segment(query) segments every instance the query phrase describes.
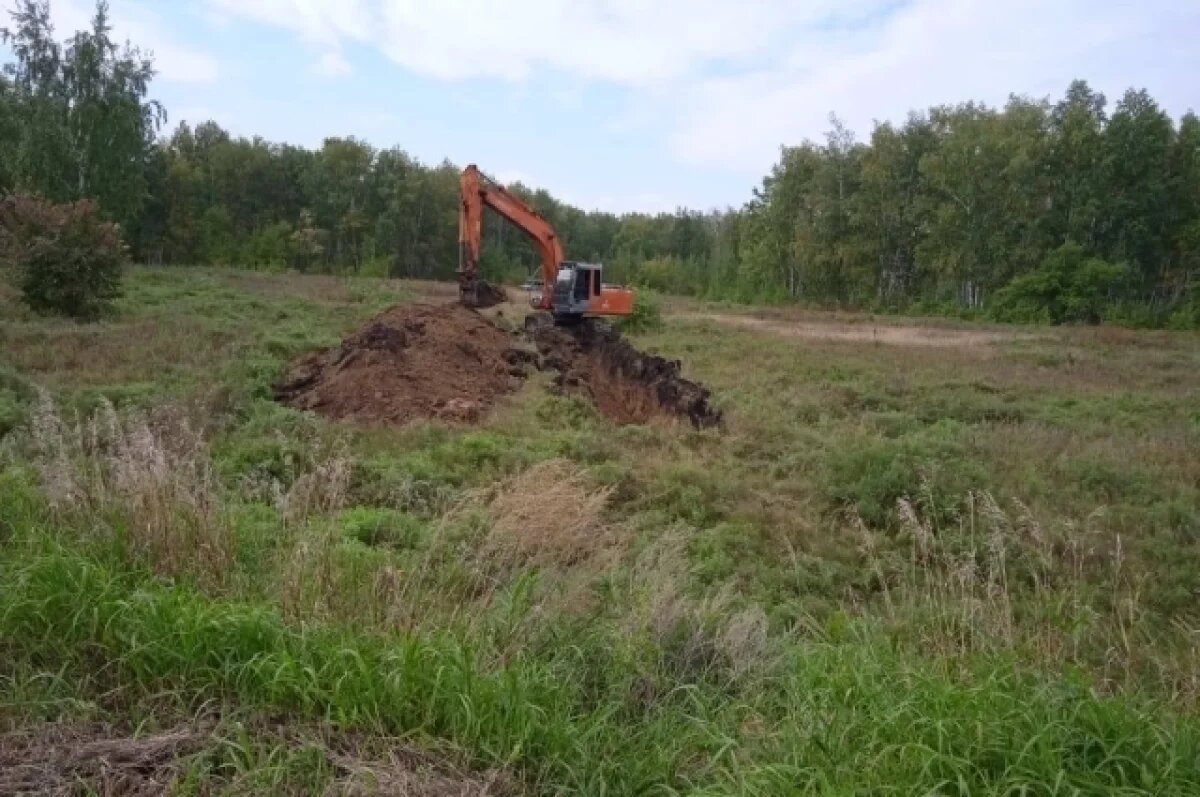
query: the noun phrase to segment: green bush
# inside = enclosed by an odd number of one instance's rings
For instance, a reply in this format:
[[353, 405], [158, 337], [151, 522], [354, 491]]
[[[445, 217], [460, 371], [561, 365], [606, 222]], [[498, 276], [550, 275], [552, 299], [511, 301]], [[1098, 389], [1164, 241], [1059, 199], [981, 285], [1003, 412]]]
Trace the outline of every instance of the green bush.
[[393, 509], [377, 507], [354, 507], [341, 513], [339, 520], [348, 537], [370, 546], [383, 546], [401, 549], [411, 549], [421, 545], [428, 533], [427, 525], [414, 515]]
[[17, 194], [7, 197], [0, 204], [0, 258], [14, 275], [24, 303], [39, 314], [61, 314], [80, 320], [95, 320], [120, 293], [121, 275], [127, 256], [116, 225], [103, 220], [97, 204], [91, 200], [59, 205], [34, 196]]
[[27, 381], [16, 372], [0, 364], [0, 437], [20, 426], [26, 418], [28, 407], [34, 396], [34, 391]]
[[967, 492], [984, 486], [986, 474], [983, 468], [969, 457], [963, 440], [967, 427], [957, 421], [943, 420], [918, 432], [893, 439], [846, 440], [828, 454], [826, 467], [822, 469], [825, 493], [836, 505], [853, 507], [868, 524], [883, 528], [891, 524], [898, 498], [908, 498], [919, 506], [924, 514], [941, 522], [950, 520]]
[[259, 270], [282, 271], [292, 258], [291, 243], [291, 226], [284, 221], [264, 226], [253, 234], [243, 248], [243, 264]]
[[997, 293], [991, 311], [997, 320], [1021, 323], [1047, 323], [1058, 324], [1069, 322], [1099, 323], [1113, 294], [1126, 278], [1126, 267], [1088, 256], [1081, 246], [1068, 242], [1049, 255], [1036, 270], [1019, 276]]
[[681, 258], [670, 255], [645, 260], [636, 271], [636, 283], [640, 286], [664, 292], [689, 293], [686, 289], [689, 283], [686, 275], [687, 270]]
[[619, 328], [622, 332], [633, 333], [650, 332], [660, 330], [664, 325], [662, 314], [661, 303], [654, 293], [644, 288], [636, 292], [634, 299], [632, 314], [619, 321]]
[[708, 469], [680, 464], [665, 467], [646, 488], [640, 502], [646, 509], [657, 511], [670, 520], [681, 520], [698, 527], [709, 526], [721, 520], [725, 513], [723, 505], [729, 490], [721, 474]]
[[234, 231], [233, 220], [228, 210], [223, 205], [207, 208], [200, 217], [198, 227], [202, 261], [209, 265], [230, 265], [238, 259], [239, 253]]
[[1192, 299], [1173, 310], [1167, 319], [1166, 324], [1168, 328], [1179, 330], [1200, 329], [1200, 291]]
[[25, 408], [12, 392], [0, 387], [0, 438], [23, 423], [25, 416]]
[[[364, 278], [386, 279], [392, 275], [394, 258], [390, 256], [374, 256], [366, 259], [358, 270], [356, 276]], [[360, 302], [365, 300], [374, 286], [368, 286], [355, 285], [352, 294], [354, 300]]]

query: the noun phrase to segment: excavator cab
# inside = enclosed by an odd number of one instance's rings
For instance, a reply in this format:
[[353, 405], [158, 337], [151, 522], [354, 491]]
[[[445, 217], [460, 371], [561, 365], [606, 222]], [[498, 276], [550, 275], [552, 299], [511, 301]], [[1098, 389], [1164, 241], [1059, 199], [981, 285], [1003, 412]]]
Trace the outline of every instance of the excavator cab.
[[552, 310], [557, 321], [564, 322], [579, 319], [587, 315], [628, 315], [632, 310], [632, 292], [622, 287], [604, 284], [602, 280], [602, 265], [569, 261], [564, 261], [559, 266], [552, 289]]

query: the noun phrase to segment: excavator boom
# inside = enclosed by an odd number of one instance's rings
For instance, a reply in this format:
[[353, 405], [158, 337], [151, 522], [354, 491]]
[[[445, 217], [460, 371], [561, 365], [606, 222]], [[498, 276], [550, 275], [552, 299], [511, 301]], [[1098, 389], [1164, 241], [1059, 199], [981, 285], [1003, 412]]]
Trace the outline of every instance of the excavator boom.
[[[478, 268], [481, 251], [483, 211], [486, 205], [526, 234], [540, 257], [543, 284], [550, 285], [559, 263], [564, 260], [562, 246], [552, 226], [535, 210], [502, 186], [486, 177], [472, 164], [463, 171], [460, 180], [460, 222], [459, 226], [460, 250], [459, 279], [464, 293], [477, 290], [479, 278]], [[551, 309], [548, 303], [542, 309]]]
[[627, 315], [632, 311], [633, 293], [622, 287], [605, 285], [602, 281], [600, 265], [566, 261], [561, 242], [552, 225], [531, 206], [485, 175], [473, 163], [463, 171], [460, 180], [459, 240], [460, 260], [458, 272], [462, 301], [469, 306], [480, 306], [484, 283], [479, 274], [484, 207], [488, 207], [519, 229], [529, 238], [539, 257], [542, 289], [534, 302], [534, 308], [552, 312], [559, 321], [567, 321], [589, 315]]

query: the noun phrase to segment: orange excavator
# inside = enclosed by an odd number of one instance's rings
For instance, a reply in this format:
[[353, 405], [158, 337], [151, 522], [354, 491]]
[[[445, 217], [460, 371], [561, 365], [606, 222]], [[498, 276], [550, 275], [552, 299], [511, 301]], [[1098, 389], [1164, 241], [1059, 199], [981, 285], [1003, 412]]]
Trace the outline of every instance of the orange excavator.
[[551, 224], [533, 208], [483, 173], [473, 164], [463, 170], [460, 181], [460, 204], [459, 225], [460, 259], [458, 273], [462, 302], [471, 308], [486, 305], [490, 287], [480, 276], [478, 270], [481, 248], [484, 207], [488, 207], [522, 231], [531, 241], [540, 259], [541, 290], [532, 300], [533, 308], [552, 313], [556, 324], [570, 324], [591, 316], [628, 316], [633, 310], [633, 293], [629, 289], [603, 283], [601, 265], [566, 260], [561, 242]]

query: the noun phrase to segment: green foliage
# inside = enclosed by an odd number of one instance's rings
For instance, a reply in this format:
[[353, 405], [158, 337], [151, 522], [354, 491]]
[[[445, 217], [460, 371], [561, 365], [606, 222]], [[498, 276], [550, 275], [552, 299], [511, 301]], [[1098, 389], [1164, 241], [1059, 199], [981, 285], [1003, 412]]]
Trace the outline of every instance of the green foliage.
[[197, 236], [198, 252], [203, 261], [216, 265], [234, 265], [238, 255], [238, 246], [234, 235], [232, 218], [228, 208], [217, 206], [206, 209], [197, 222]]
[[[1189, 325], [1186, 285], [1195, 269], [1195, 219], [1199, 219], [1200, 123], [1189, 114], [1174, 131], [1170, 118], [1143, 92], [1127, 91], [1109, 120], [1104, 97], [1077, 80], [1058, 105], [1014, 98], [1001, 110], [969, 102], [912, 114], [903, 126], [877, 125], [864, 146], [834, 118], [826, 143], [784, 147], [780, 160], [739, 215], [738, 266], [708, 295], [765, 301], [783, 298], [831, 305], [899, 309], [914, 306], [923, 312], [969, 317], [991, 304], [998, 318], [1027, 321], [1097, 320], [1118, 299], [1144, 311], [1137, 317], [1123, 311], [1116, 319], [1146, 325]], [[1089, 256], [1079, 260], [1062, 241], [1076, 241]]]
[[312, 416], [293, 411], [270, 401], [248, 399], [244, 417], [233, 433], [217, 440], [213, 450], [214, 460], [220, 473], [231, 482], [257, 483], [274, 482], [285, 488], [290, 487], [298, 476], [312, 469], [316, 455], [312, 447], [317, 435]]
[[686, 293], [686, 282], [683, 265], [678, 257], [668, 255], [649, 259], [643, 262], [637, 270], [637, 285], [668, 293]]
[[23, 402], [19, 401], [13, 392], [5, 388], [0, 388], [0, 438], [22, 424], [25, 419], [25, 407]]
[[1078, 244], [1064, 244], [1043, 261], [1037, 270], [1019, 276], [996, 294], [991, 312], [999, 320], [1027, 323], [1049, 323], [1058, 324], [1075, 321], [1095, 324], [1103, 320], [1104, 309], [1112, 300], [1125, 281], [1126, 271], [1123, 267], [1087, 255]]
[[681, 520], [696, 526], [710, 525], [720, 520], [722, 514], [721, 503], [722, 495], [728, 491], [718, 474], [694, 467], [679, 465], [666, 468], [648, 488], [640, 500], [642, 507], [660, 513], [670, 521]]
[[83, 321], [96, 319], [120, 293], [121, 275], [127, 256], [115, 224], [103, 221], [94, 202], [85, 200], [65, 205], [56, 205], [40, 198], [26, 195], [13, 195], [0, 200], [0, 258], [14, 274], [24, 302], [36, 312], [61, 314]]
[[33, 399], [33, 390], [27, 381], [14, 371], [0, 364], [0, 438], [18, 427], [25, 421], [29, 405]]
[[385, 546], [401, 549], [418, 548], [429, 536], [428, 524], [411, 514], [392, 509], [376, 507], [354, 507], [340, 514], [338, 521], [349, 537], [369, 546]]
[[377, 278], [386, 278], [391, 275], [392, 263], [390, 259], [385, 257], [374, 257], [365, 261], [358, 273], [360, 277]]
[[12, 80], [8, 107], [18, 122], [13, 150], [13, 181], [17, 190], [40, 194], [58, 203], [89, 198], [97, 200], [106, 214], [128, 228], [136, 226], [146, 205], [148, 183], [145, 169], [156, 133], [166, 117], [160, 104], [145, 100], [154, 71], [150, 60], [137, 48], [121, 45], [112, 37], [107, 2], [97, 2], [89, 29], [76, 32], [65, 44], [54, 41], [48, 3], [31, 0], [19, 0], [10, 11], [11, 26], [0, 30], [0, 41], [9, 46], [15, 61], [5, 67]]
[[985, 487], [985, 470], [971, 458], [964, 441], [966, 429], [960, 422], [940, 421], [917, 432], [889, 439], [844, 440], [838, 447], [826, 454], [826, 466], [822, 469], [825, 493], [835, 505], [850, 505], [870, 525], [881, 528], [894, 524], [896, 503], [901, 498], [908, 499], [928, 516], [944, 522], [954, 518], [960, 500], [971, 490]]
[[640, 290], [635, 294], [633, 312], [627, 317], [620, 319], [618, 326], [621, 331], [635, 334], [645, 332], [659, 331], [664, 326], [661, 301], [653, 292], [646, 290]]
[[296, 230], [292, 233], [289, 242], [292, 253], [292, 265], [302, 272], [307, 270], [321, 259], [327, 248], [326, 243], [328, 236], [326, 231], [317, 227], [313, 214], [307, 210], [303, 210], [300, 214]]
[[[19, 559], [7, 550], [0, 573], [0, 634], [21, 641], [18, 655], [6, 657], [6, 668], [23, 673], [35, 661], [54, 661], [59, 676], [89, 692], [119, 688], [126, 697], [179, 696], [186, 705], [219, 693], [268, 713], [323, 720], [338, 731], [441, 737], [467, 750], [474, 766], [510, 768], [531, 793], [635, 793], [700, 790], [710, 793], [776, 793], [798, 785], [855, 794], [898, 788], [925, 793], [955, 782], [964, 794], [1033, 791], [1051, 783], [1070, 790], [1133, 794], [1189, 793], [1200, 781], [1196, 766], [1200, 732], [1193, 718], [1175, 716], [1169, 706], [1134, 697], [1106, 698], [1078, 683], [1045, 685], [1000, 662], [975, 664], [950, 674], [905, 658], [859, 625], [835, 631], [839, 641], [799, 644], [781, 659], [772, 678], [753, 696], [729, 695], [716, 675], [723, 659], [697, 619], [674, 622], [657, 644], [610, 630], [555, 624], [544, 663], [523, 652], [489, 663], [469, 643], [448, 634], [377, 637], [329, 627], [293, 628], [264, 607], [210, 599], [187, 590], [149, 583], [49, 545], [45, 552]], [[821, 744], [792, 718], [824, 716]], [[684, 694], [656, 693], [658, 679], [689, 684]], [[656, 652], [654, 670], [639, 673], [640, 648]], [[98, 672], [96, 657], [112, 663]]]
[[460, 485], [479, 475], [494, 474], [513, 470], [516, 466], [529, 463], [528, 453], [507, 436], [489, 431], [472, 431], [420, 452], [415, 452], [403, 458], [400, 463], [415, 478], [421, 480], [442, 480], [451, 484]]
[[293, 258], [291, 243], [292, 228], [289, 224], [283, 221], [266, 225], [251, 236], [239, 261], [250, 267], [265, 270], [283, 270]]

